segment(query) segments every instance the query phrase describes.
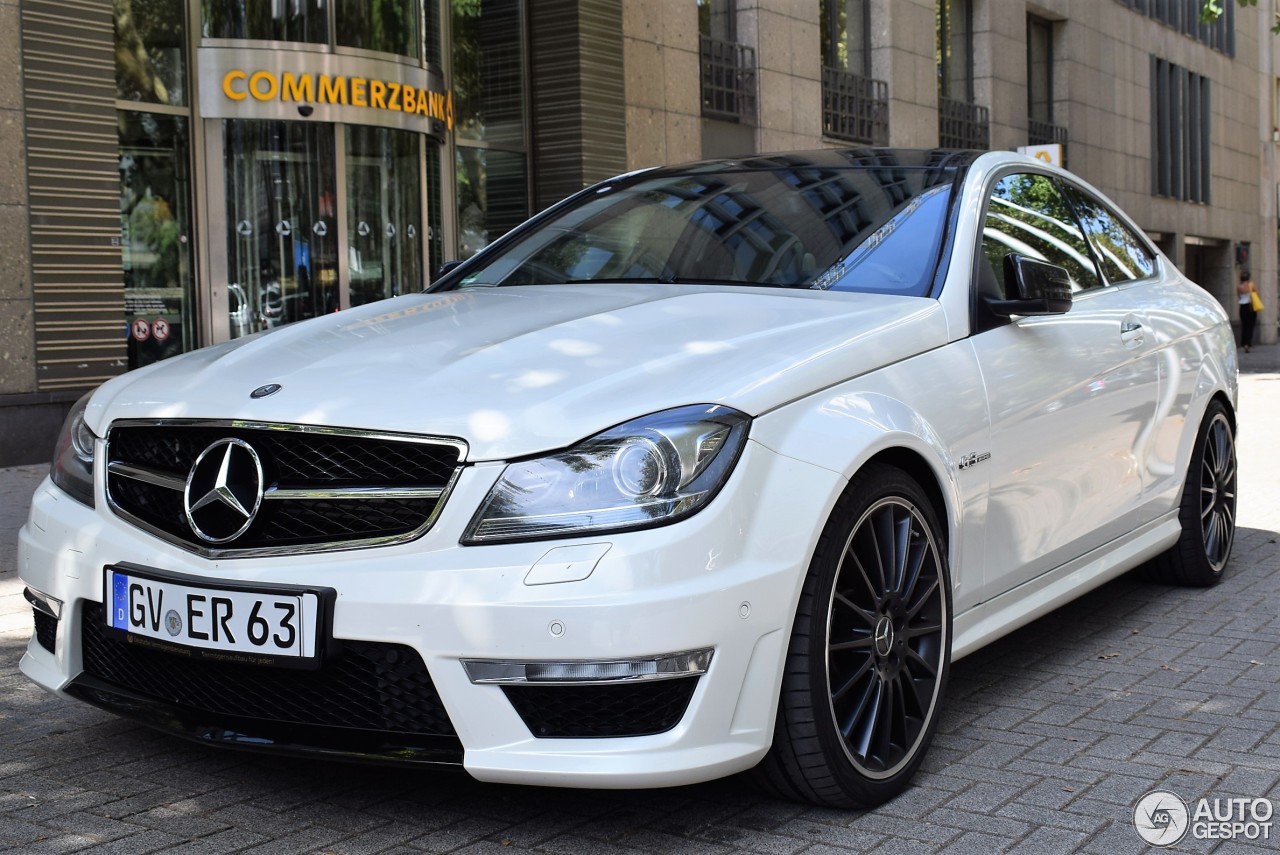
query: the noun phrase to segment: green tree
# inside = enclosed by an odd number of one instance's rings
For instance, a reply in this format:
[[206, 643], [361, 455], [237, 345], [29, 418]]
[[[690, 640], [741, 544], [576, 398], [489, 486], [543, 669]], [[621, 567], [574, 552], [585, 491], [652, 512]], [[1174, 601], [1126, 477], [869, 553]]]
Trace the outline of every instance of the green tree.
[[[1224, 11], [1224, 3], [1230, 0], [1204, 0], [1201, 10], [1200, 18], [1202, 22], [1211, 24], [1217, 21]], [[1280, 14], [1278, 12], [1271, 28], [1272, 33], [1280, 33]], [[1257, 6], [1258, 0], [1237, 0], [1242, 7]]]

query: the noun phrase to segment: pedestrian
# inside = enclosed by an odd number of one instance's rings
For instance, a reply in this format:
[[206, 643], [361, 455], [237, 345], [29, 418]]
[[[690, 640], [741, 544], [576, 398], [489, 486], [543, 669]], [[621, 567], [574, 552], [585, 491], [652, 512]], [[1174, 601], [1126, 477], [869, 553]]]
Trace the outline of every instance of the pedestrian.
[[1239, 313], [1241, 329], [1241, 345], [1246, 353], [1250, 351], [1257, 318], [1255, 303], [1261, 303], [1256, 296], [1257, 292], [1256, 286], [1252, 281], [1249, 271], [1241, 270], [1239, 274], [1240, 281], [1237, 289], [1239, 297]]

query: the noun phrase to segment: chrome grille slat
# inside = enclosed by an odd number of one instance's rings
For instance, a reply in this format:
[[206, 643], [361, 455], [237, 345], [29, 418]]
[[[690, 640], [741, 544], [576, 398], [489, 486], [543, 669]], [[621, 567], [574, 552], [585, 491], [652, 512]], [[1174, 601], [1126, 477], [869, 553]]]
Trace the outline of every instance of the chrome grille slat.
[[387, 499], [402, 498], [413, 498], [436, 499], [443, 495], [444, 489], [438, 488], [351, 487], [327, 490], [283, 489], [273, 487], [265, 491], [263, 498], [275, 500], [318, 499], [381, 498]]
[[117, 461], [108, 464], [109, 473], [118, 475], [180, 492], [185, 489], [185, 478], [177, 477], [165, 472], [144, 467], [131, 465]]
[[[419, 537], [432, 526], [461, 468], [467, 446], [459, 440], [301, 425], [237, 421], [169, 420], [116, 422], [107, 435], [107, 497], [116, 515], [178, 546], [203, 555], [228, 558], [332, 551], [401, 543]], [[230, 438], [249, 443], [263, 460], [263, 502], [251, 526], [239, 538], [214, 546], [195, 536], [183, 503], [188, 474], [199, 456], [211, 444]]]

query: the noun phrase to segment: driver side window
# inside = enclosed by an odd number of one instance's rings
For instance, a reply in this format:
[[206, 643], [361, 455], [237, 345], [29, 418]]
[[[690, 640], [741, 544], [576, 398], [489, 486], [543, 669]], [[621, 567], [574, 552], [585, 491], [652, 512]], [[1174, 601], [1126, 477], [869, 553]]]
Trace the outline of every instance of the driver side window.
[[1086, 241], [1065, 198], [1052, 178], [1040, 174], [1022, 173], [1005, 176], [994, 186], [983, 228], [982, 251], [991, 271], [980, 271], [980, 286], [994, 297], [997, 288], [1000, 297], [1012, 298], [1017, 296], [1004, 280], [1004, 257], [1013, 253], [1059, 266], [1067, 269], [1073, 293], [1084, 291], [1102, 286]]

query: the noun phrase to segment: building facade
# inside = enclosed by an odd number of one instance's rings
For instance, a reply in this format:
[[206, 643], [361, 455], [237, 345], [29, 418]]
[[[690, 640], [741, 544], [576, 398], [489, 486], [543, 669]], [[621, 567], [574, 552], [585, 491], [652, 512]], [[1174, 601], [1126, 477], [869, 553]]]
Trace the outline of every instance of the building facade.
[[442, 263], [471, 255], [529, 215], [595, 180], [649, 165], [777, 150], [866, 145], [1010, 149], [1034, 144], [1108, 193], [1135, 217], [1169, 256], [1236, 314], [1235, 273], [1248, 265], [1263, 292], [1260, 341], [1276, 339], [1278, 89], [1269, 27], [1275, 0], [1227, 11], [1215, 25], [1198, 22], [1199, 0], [485, 0], [0, 0], [0, 159], [0, 387], [0, 465], [47, 459], [64, 410], [81, 394], [113, 376], [192, 349], [424, 287]]

